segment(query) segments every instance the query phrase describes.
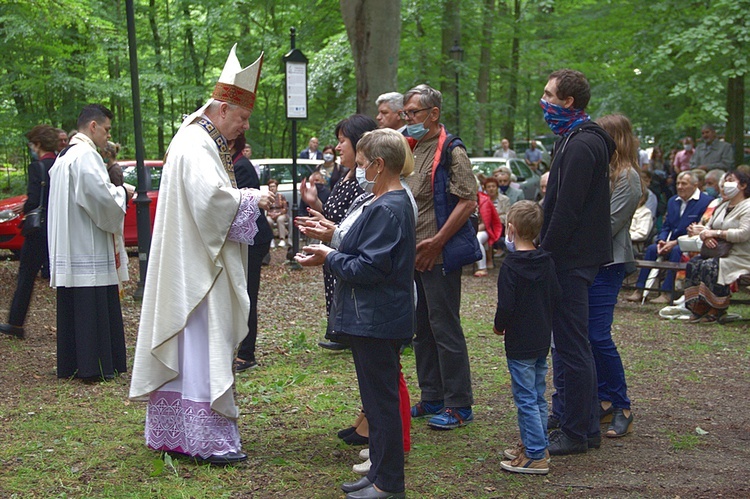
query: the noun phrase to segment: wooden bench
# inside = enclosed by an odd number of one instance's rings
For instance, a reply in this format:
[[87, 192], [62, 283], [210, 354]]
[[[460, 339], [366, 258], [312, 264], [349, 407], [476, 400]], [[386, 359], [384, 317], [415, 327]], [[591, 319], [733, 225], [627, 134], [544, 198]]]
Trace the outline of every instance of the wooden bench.
[[[635, 260], [635, 265], [638, 270], [645, 269], [657, 269], [661, 271], [671, 270], [676, 272], [681, 270], [685, 270], [687, 266], [687, 262], [654, 261], [646, 260]], [[656, 281], [656, 286], [644, 288], [650, 292], [662, 292], [660, 285], [661, 280], [659, 275]], [[674, 302], [675, 296], [681, 293], [681, 291], [678, 292], [673, 285], [670, 295], [671, 302]], [[626, 287], [632, 290], [636, 288], [635, 284], [631, 285]]]

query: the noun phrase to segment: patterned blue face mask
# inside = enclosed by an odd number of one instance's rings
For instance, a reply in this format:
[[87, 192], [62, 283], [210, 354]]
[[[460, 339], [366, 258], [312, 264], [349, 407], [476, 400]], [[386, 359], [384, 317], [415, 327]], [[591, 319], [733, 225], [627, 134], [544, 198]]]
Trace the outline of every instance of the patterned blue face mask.
[[579, 125], [590, 120], [589, 115], [585, 113], [583, 109], [566, 108], [541, 99], [540, 104], [544, 113], [544, 118], [550, 128], [555, 135], [565, 136], [571, 131]]

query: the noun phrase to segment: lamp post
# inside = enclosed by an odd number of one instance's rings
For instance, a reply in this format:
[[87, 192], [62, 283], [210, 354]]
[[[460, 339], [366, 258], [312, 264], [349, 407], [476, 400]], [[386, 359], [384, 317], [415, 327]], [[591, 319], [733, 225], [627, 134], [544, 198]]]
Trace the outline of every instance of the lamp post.
[[[287, 119], [292, 121], [291, 148], [291, 154], [293, 169], [292, 211], [295, 215], [298, 209], [297, 184], [298, 180], [297, 163], [297, 120], [307, 119], [308, 102], [307, 95], [307, 69], [308, 59], [296, 46], [296, 29], [292, 26], [290, 33], [291, 50], [283, 56], [286, 72], [286, 109]], [[299, 229], [293, 225], [292, 230], [292, 242], [293, 256], [299, 251]], [[290, 264], [292, 269], [298, 270], [302, 267], [292, 258]]]
[[138, 195], [135, 200], [138, 241], [139, 269], [139, 275], [140, 279], [134, 295], [136, 299], [141, 300], [143, 295], [151, 241], [151, 223], [149, 205], [151, 201], [147, 194], [150, 183], [150, 172], [146, 169], [144, 161], [145, 153], [142, 128], [141, 103], [139, 87], [139, 77], [137, 61], [137, 53], [134, 8], [134, 1], [126, 0], [126, 8], [132, 96], [135, 143], [136, 149], [137, 189]]
[[459, 46], [457, 38], [450, 50], [450, 58], [454, 61], [455, 77], [455, 92], [456, 114], [456, 135], [460, 135], [460, 118], [459, 95], [459, 63], [462, 62], [464, 50]]

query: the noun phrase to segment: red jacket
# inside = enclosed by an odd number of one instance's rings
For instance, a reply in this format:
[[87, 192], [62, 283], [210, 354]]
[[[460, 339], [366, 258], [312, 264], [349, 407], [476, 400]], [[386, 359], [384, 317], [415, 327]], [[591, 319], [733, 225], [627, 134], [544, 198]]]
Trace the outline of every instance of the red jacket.
[[483, 192], [479, 191], [478, 196], [479, 213], [484, 224], [489, 240], [488, 240], [490, 247], [503, 235], [503, 226], [499, 216], [491, 199], [488, 195]]

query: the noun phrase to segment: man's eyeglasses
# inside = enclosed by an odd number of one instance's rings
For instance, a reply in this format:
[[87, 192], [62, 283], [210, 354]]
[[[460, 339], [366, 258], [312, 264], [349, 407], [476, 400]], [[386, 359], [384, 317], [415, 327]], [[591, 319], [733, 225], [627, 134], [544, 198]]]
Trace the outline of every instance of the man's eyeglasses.
[[413, 120], [416, 114], [425, 110], [431, 109], [431, 107], [427, 107], [422, 109], [403, 111], [399, 112], [399, 117], [404, 120], [408, 118]]

